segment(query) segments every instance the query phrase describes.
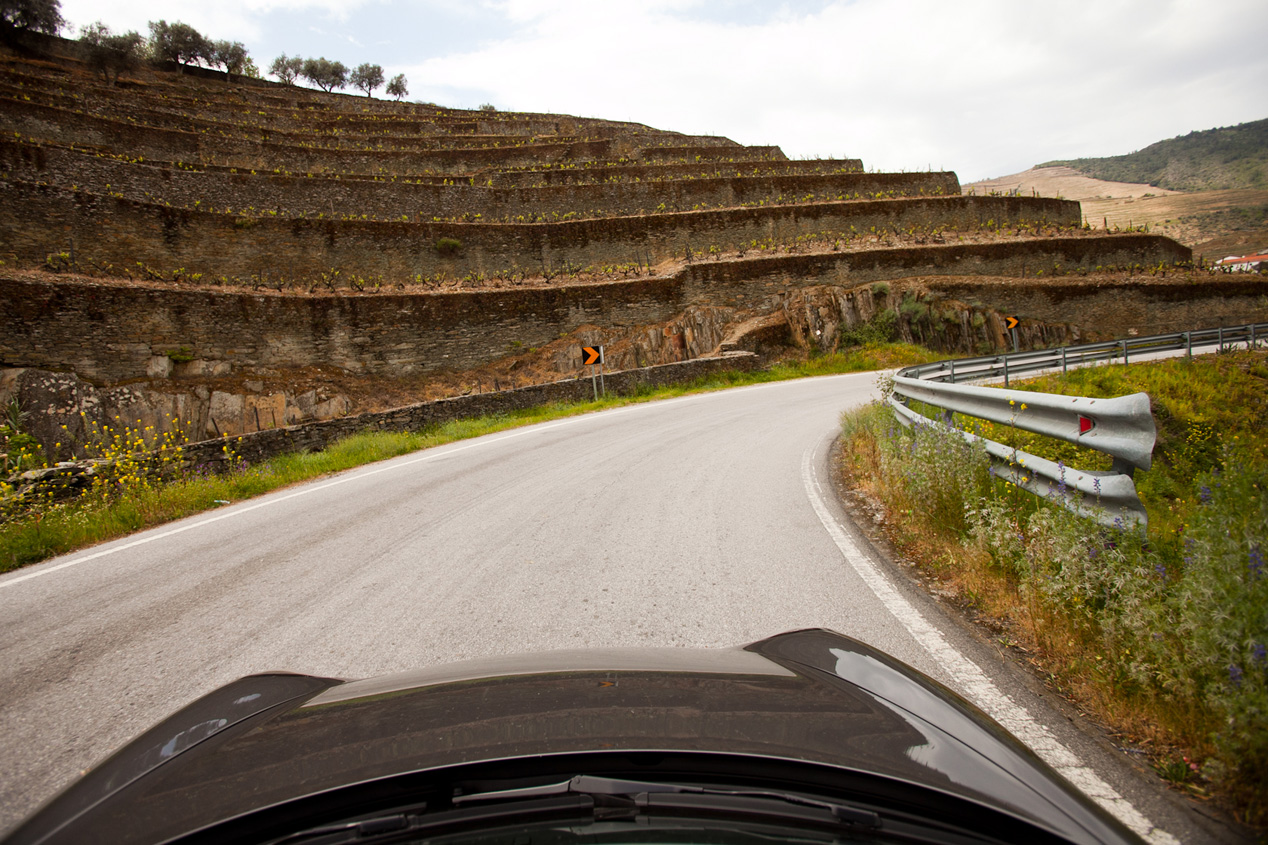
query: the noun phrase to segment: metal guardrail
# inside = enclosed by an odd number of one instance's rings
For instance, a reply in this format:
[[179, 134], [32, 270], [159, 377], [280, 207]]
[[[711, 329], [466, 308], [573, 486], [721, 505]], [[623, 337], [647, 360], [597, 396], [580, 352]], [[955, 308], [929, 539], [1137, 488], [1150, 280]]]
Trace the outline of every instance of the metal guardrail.
[[1092, 363], [1122, 359], [1124, 364], [1143, 354], [1182, 350], [1191, 355], [1194, 349], [1217, 346], [1221, 349], [1268, 342], [1268, 323], [1257, 323], [1238, 327], [1218, 328], [1126, 339], [1051, 349], [945, 361], [905, 368], [898, 374], [905, 377], [948, 382], [975, 381], [1002, 377], [1007, 388], [1012, 375], [1059, 368], [1063, 370]]
[[[1133, 355], [1182, 350], [1191, 355], [1194, 350], [1217, 345], [1221, 349], [1268, 342], [1268, 322], [1232, 328], [1221, 328], [968, 359], [952, 360], [904, 368], [896, 374], [890, 403], [901, 424], [931, 426], [983, 445], [1000, 477], [1039, 496], [1051, 497], [1067, 508], [1107, 526], [1145, 526], [1147, 514], [1135, 491], [1134, 470], [1150, 468], [1156, 435], [1148, 394], [1141, 393], [1110, 399], [1094, 399], [1007, 389], [1011, 375], [1118, 360], [1129, 363]], [[954, 412], [1066, 441], [1112, 455], [1113, 465], [1109, 472], [1076, 470], [962, 430], [950, 423]], [[944, 410], [942, 421], [928, 418], [907, 406], [912, 399]], [[1002, 375], [1005, 389], [961, 385], [957, 382], [999, 379]]]

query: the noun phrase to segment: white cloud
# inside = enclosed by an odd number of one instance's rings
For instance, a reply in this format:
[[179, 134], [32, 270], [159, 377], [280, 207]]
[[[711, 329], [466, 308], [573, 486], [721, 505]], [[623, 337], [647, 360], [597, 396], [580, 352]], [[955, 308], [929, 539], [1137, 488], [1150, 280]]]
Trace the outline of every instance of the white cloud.
[[688, 132], [718, 132], [747, 143], [779, 143], [791, 154], [860, 155], [868, 164], [887, 169], [955, 168], [974, 178], [1028, 166], [1044, 158], [1119, 153], [1197, 127], [1261, 118], [1266, 64], [1252, 45], [1265, 36], [1266, 20], [1251, 1], [1201, 6], [1190, 2], [1044, 5], [975, 0], [951, 4], [935, 0], [839, 2], [806, 14], [791, 7], [766, 26], [729, 26], [693, 19], [691, 2], [617, 5], [560, 0], [506, 0], [504, 11], [528, 26], [522, 35], [475, 52], [437, 58], [418, 67], [419, 76], [461, 81], [466, 88], [485, 91], [511, 108], [567, 111], [630, 119]]

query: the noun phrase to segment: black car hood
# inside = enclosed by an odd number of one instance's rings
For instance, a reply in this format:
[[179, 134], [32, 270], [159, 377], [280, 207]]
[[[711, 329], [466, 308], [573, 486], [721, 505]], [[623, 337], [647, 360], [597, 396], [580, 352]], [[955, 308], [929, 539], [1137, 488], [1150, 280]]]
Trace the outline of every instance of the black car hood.
[[281, 674], [245, 677], [206, 696], [141, 736], [71, 787], [15, 832], [9, 842], [161, 842], [250, 811], [393, 775], [477, 762], [605, 750], [711, 752], [810, 762], [917, 784], [1006, 810], [1076, 841], [1132, 840], [1131, 834], [1094, 806], [999, 726], [944, 687], [870, 647], [830, 631], [812, 630], [780, 635], [739, 649], [654, 649], [557, 652], [463, 663], [355, 682]]

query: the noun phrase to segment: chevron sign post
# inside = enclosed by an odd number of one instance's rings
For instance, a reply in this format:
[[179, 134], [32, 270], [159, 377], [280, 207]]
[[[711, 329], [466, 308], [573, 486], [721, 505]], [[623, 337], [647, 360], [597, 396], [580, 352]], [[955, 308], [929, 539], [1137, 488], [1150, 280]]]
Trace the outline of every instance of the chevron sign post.
[[[594, 389], [595, 401], [599, 396], [599, 385], [598, 381], [600, 369], [604, 363], [604, 346], [586, 346], [582, 348], [582, 363], [587, 366], [591, 366], [592, 370], [592, 382]], [[606, 392], [604, 384], [604, 394]]]

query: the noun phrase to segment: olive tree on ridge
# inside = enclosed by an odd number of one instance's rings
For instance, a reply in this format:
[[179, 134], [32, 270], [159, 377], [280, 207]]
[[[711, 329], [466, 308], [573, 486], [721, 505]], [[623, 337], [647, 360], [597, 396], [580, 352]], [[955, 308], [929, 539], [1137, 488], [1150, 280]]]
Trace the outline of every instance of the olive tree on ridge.
[[304, 59], [300, 75], [324, 91], [328, 92], [346, 87], [348, 80], [348, 70], [345, 65], [338, 61], [331, 62], [323, 57]]
[[211, 42], [194, 28], [179, 21], [169, 24], [164, 20], [150, 21], [149, 26], [151, 34], [149, 41], [151, 55], [155, 60], [175, 62], [183, 70], [186, 65], [212, 60], [213, 50]]
[[233, 75], [242, 73], [249, 62], [249, 56], [247, 50], [241, 42], [222, 40], [209, 42], [209, 49], [208, 63], [217, 66], [223, 67], [229, 80], [232, 81]]
[[55, 35], [67, 24], [61, 14], [59, 0], [0, 0], [0, 38], [6, 39], [20, 31], [32, 31]]
[[289, 57], [284, 53], [276, 58], [270, 66], [269, 73], [278, 78], [283, 84], [293, 85], [296, 79], [301, 76], [305, 60], [299, 56]]
[[399, 100], [409, 94], [405, 75], [402, 73], [395, 76], [388, 82], [385, 90], [387, 94]]
[[383, 68], [378, 64], [363, 63], [352, 71], [349, 80], [353, 86], [365, 92], [367, 97], [371, 96], [373, 90], [383, 85], [384, 79]]
[[144, 38], [134, 30], [119, 34], [113, 33], [109, 27], [100, 21], [81, 28], [79, 41], [86, 49], [86, 62], [91, 69], [100, 72], [106, 81], [117, 83], [121, 73], [135, 68], [139, 65]]

